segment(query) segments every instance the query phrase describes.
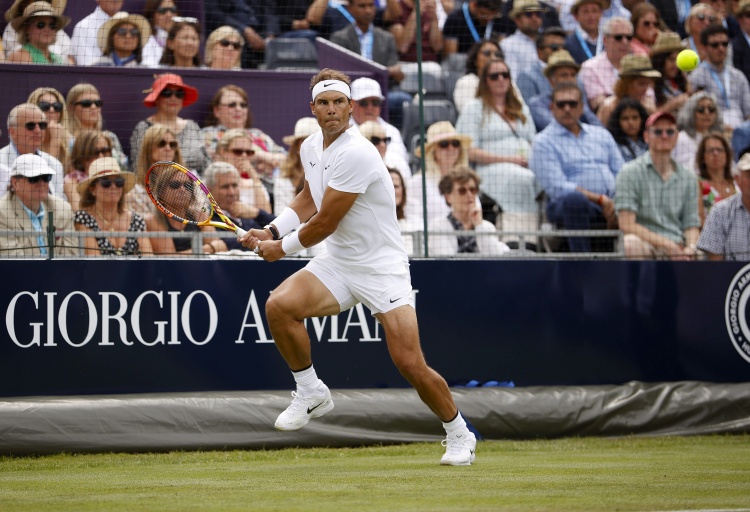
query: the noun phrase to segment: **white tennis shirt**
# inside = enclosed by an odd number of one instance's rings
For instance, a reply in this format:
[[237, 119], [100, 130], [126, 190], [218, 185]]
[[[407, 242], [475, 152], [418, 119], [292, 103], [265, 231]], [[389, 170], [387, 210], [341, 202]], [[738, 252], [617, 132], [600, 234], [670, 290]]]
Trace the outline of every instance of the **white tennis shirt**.
[[404, 248], [395, 211], [395, 193], [392, 180], [382, 159], [374, 145], [361, 135], [357, 127], [350, 127], [335, 140], [327, 149], [323, 150], [323, 132], [317, 132], [306, 139], [301, 146], [300, 155], [308, 183], [316, 208], [320, 210], [324, 194], [328, 186], [337, 191], [359, 194], [353, 205], [340, 222], [335, 232], [326, 239], [327, 252], [343, 264], [356, 269], [380, 273], [407, 273], [408, 258]]

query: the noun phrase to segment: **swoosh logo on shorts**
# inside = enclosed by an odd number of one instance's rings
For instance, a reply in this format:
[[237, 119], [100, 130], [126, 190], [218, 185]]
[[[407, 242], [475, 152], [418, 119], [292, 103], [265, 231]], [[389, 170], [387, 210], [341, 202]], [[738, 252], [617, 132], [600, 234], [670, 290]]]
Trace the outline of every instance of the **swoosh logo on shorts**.
[[394, 303], [402, 299], [402, 297], [396, 299], [392, 299], [391, 298], [390, 303]]

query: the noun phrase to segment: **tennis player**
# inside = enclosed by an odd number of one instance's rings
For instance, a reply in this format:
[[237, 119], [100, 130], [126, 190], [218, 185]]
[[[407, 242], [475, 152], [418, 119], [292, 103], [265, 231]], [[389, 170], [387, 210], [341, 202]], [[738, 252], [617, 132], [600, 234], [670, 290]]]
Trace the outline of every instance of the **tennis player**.
[[310, 419], [326, 414], [334, 408], [330, 390], [318, 377], [312, 364], [310, 338], [303, 322], [306, 318], [336, 315], [361, 302], [368, 307], [383, 327], [389, 352], [396, 367], [443, 423], [448, 437], [442, 443], [446, 448], [441, 465], [470, 465], [475, 459], [476, 440], [457, 409], [445, 380], [426, 364], [420, 345], [408, 263], [395, 213], [395, 194], [390, 176], [376, 148], [349, 124], [352, 108], [349, 77], [338, 71], [325, 68], [311, 80], [312, 98], [310, 108], [322, 130], [303, 141], [300, 152], [305, 174], [304, 188], [280, 215], [262, 230], [253, 229], [241, 239], [244, 245], [255, 250], [266, 261], [272, 262], [326, 240], [327, 253], [315, 257], [301, 270], [289, 277], [271, 293], [266, 305], [267, 320], [276, 345], [292, 371], [297, 386], [290, 406], [274, 422], [277, 429], [287, 431], [301, 429]]

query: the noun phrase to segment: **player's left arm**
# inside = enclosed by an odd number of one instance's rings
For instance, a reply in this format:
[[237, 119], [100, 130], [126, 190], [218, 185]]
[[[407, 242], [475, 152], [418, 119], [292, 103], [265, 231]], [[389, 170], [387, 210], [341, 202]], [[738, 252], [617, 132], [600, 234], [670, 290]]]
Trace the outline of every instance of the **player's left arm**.
[[335, 232], [340, 222], [352, 207], [358, 196], [358, 193], [342, 192], [334, 189], [328, 186], [324, 194], [320, 209], [299, 232], [299, 237], [300, 243], [306, 247], [310, 247], [319, 243]]

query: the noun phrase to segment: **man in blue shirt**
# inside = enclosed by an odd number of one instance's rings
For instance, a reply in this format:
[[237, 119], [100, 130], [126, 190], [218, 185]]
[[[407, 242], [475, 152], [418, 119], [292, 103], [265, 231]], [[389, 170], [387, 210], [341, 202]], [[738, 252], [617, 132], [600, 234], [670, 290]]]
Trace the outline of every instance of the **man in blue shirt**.
[[[547, 215], [550, 221], [570, 230], [604, 229], [614, 225], [616, 217], [612, 199], [615, 189], [615, 177], [624, 163], [613, 137], [606, 129], [581, 123], [580, 118], [583, 113], [583, 95], [579, 87], [572, 83], [561, 83], [552, 92], [552, 111], [554, 119], [549, 126], [536, 136], [529, 160], [529, 167], [535, 174], [548, 196]], [[568, 237], [568, 244], [571, 252], [592, 252], [592, 242], [591, 237]], [[597, 239], [596, 248], [608, 249], [612, 246], [611, 239]]]

